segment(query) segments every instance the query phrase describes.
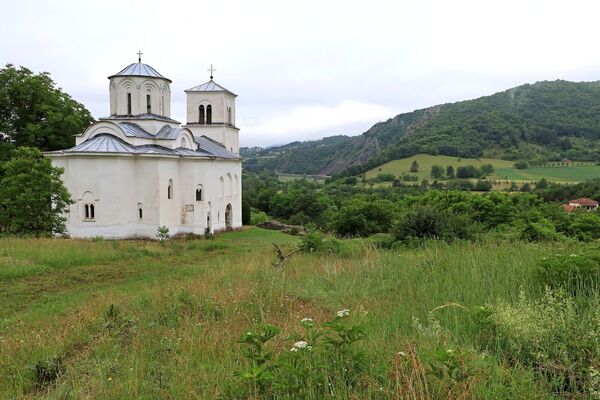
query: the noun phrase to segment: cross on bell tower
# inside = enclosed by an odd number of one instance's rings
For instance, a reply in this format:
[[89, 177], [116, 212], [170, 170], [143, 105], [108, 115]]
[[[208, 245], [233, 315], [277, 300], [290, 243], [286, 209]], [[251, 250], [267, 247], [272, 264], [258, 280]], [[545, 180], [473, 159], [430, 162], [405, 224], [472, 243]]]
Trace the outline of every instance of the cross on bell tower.
[[214, 69], [212, 64], [211, 64], [209, 69], [206, 70], [209, 72], [210, 72], [210, 80], [213, 80], [213, 74], [216, 70], [215, 67]]
[[140, 49], [137, 53], [138, 57], [138, 63], [141, 63], [141, 57], [143, 54]]

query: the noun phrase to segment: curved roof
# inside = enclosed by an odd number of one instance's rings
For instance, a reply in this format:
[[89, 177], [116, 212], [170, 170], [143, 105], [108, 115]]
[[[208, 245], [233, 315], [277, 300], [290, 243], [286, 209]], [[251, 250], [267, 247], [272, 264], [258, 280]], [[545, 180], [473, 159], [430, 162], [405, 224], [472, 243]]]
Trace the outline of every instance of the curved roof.
[[149, 65], [140, 62], [136, 63], [133, 63], [129, 65], [116, 74], [109, 76], [109, 79], [118, 76], [133, 76], [146, 77], [159, 78], [164, 79], [170, 82], [172, 81], [159, 73], [159, 72]]
[[216, 158], [223, 159], [239, 159], [238, 156], [228, 151], [222, 146], [204, 136], [200, 138], [195, 138], [196, 144], [196, 149], [190, 149], [181, 147], [173, 149], [154, 144], [138, 145], [133, 145], [109, 133], [101, 133], [70, 149], [47, 152], [44, 154], [51, 155], [64, 155], [86, 153], [103, 154], [101, 153], [116, 154], [147, 155], [163, 155], [168, 156], [191, 157]]
[[189, 89], [185, 90], [185, 92], [226, 92], [234, 96], [238, 96], [232, 92], [218, 84], [211, 79], [210, 81], [197, 86], [193, 87]]

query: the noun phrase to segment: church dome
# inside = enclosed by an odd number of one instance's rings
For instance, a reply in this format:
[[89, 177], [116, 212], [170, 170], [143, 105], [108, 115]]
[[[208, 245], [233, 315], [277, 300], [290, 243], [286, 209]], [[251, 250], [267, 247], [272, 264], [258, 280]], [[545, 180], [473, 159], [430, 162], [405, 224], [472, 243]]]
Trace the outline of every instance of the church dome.
[[129, 65], [117, 73], [108, 77], [110, 79], [114, 77], [123, 76], [128, 76], [147, 77], [158, 78], [173, 82], [167, 78], [162, 75], [155, 69], [152, 66], [139, 62], [137, 63], [133, 63]]

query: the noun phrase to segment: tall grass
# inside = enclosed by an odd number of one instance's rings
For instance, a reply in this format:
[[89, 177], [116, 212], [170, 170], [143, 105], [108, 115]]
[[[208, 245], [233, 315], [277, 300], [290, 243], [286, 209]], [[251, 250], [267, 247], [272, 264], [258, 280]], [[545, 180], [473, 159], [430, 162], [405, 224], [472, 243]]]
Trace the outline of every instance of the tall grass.
[[[364, 326], [367, 337], [363, 345], [371, 361], [364, 385], [353, 389], [352, 398], [400, 398], [418, 387], [418, 376], [413, 373], [428, 364], [416, 349], [436, 350], [437, 343], [422, 336], [415, 329], [414, 318], [425, 323], [431, 314], [451, 334], [449, 345], [472, 349], [478, 332], [476, 324], [463, 309], [500, 301], [511, 304], [517, 302], [520, 291], [535, 292], [532, 272], [537, 260], [564, 245], [493, 242], [444, 244], [432, 242], [421, 248], [381, 252], [357, 240], [350, 251], [341, 255], [296, 254], [280, 269], [273, 268], [272, 241], [291, 248], [298, 239], [275, 232], [253, 229], [223, 235], [212, 241], [177, 241], [162, 245], [152, 242], [73, 241], [46, 239], [0, 239], [0, 398], [91, 398], [98, 399], [161, 398], [187, 398], [210, 399], [227, 398], [237, 383], [235, 374], [244, 364], [237, 338], [260, 323], [267, 322], [283, 329], [272, 345], [275, 353], [290, 350], [286, 338], [295, 331], [301, 318], [309, 317], [320, 322], [329, 320], [337, 309], [349, 308], [354, 321]], [[551, 396], [546, 383], [526, 367], [519, 368], [486, 358], [483, 362], [493, 365], [473, 374], [478, 378], [460, 383], [448, 380], [428, 388], [430, 397], [481, 398], [515, 398], [542, 393]], [[35, 365], [49, 366], [58, 358], [64, 370], [51, 382], [39, 381]], [[416, 352], [409, 362], [399, 358], [398, 353]]]

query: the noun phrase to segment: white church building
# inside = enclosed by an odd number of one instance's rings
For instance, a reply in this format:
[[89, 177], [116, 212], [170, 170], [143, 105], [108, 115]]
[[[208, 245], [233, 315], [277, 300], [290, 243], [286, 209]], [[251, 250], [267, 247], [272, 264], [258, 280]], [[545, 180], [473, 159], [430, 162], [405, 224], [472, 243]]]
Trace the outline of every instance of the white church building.
[[155, 237], [159, 226], [168, 226], [170, 235], [182, 233], [204, 234], [241, 227], [241, 159], [239, 155], [239, 130], [235, 125], [235, 94], [214, 82], [211, 69], [210, 81], [187, 90], [187, 122], [183, 125], [170, 118], [171, 108], [170, 81], [140, 59], [109, 78], [110, 115], [95, 122], [76, 138], [76, 145], [69, 149], [45, 153], [55, 166], [64, 168], [63, 181], [74, 201], [67, 216], [68, 236], [75, 238], [101, 236], [107, 238]]

